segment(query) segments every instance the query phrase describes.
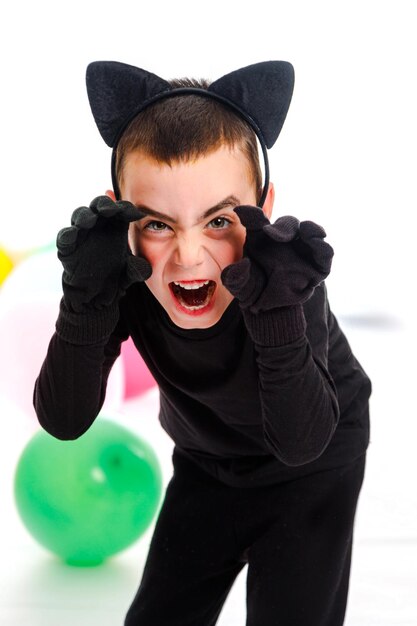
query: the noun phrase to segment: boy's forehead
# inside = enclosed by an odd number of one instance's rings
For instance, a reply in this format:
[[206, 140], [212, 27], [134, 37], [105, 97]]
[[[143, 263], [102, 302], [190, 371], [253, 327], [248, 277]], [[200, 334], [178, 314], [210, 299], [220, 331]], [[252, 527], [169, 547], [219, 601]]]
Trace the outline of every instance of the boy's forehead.
[[224, 179], [232, 181], [247, 182], [251, 183], [251, 170], [249, 160], [242, 147], [223, 145], [218, 148], [192, 158], [173, 160], [169, 163], [159, 161], [142, 150], [134, 150], [126, 155], [123, 171], [123, 180], [132, 182], [136, 179], [145, 184], [149, 176], [165, 178], [165, 180], [182, 178], [191, 181], [206, 176], [219, 176], [219, 183]]

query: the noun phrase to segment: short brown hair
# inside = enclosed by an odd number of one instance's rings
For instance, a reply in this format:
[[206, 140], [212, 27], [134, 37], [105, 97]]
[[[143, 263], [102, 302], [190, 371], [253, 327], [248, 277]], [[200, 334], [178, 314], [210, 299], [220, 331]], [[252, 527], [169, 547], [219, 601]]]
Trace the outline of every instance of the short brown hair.
[[[115, 161], [115, 172], [119, 187], [123, 179], [123, 170], [126, 158], [129, 153], [139, 150], [159, 162], [170, 164], [181, 161], [186, 162], [215, 150], [224, 145], [231, 147], [239, 147], [247, 158], [250, 176], [255, 187], [257, 200], [262, 196], [262, 175], [260, 167], [256, 134], [246, 121], [225, 104], [207, 96], [189, 93], [165, 98], [146, 108], [135, 117], [126, 128], [116, 148]], [[188, 87], [207, 90], [210, 81], [184, 78], [171, 80], [170, 84], [173, 89]]]

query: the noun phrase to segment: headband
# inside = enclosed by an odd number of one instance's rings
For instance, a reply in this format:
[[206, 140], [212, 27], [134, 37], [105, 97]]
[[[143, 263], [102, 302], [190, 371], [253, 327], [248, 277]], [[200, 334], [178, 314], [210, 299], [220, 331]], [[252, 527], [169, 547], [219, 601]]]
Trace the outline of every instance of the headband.
[[128, 125], [139, 113], [152, 104], [160, 100], [178, 95], [194, 94], [215, 99], [230, 107], [248, 123], [254, 131], [260, 143], [265, 163], [265, 178], [262, 196], [259, 206], [263, 206], [269, 186], [269, 167], [267, 150], [273, 146], [278, 137], [286, 117], [291, 100], [294, 84], [294, 70], [290, 63], [282, 61], [268, 61], [250, 65], [227, 74], [210, 84], [207, 89], [188, 87], [172, 88], [169, 82], [150, 72], [127, 64], [111, 61], [96, 61], [88, 65], [86, 75], [87, 92], [92, 112], [99, 131], [106, 144], [113, 148], [111, 168], [112, 181], [116, 197], [121, 198], [115, 174], [115, 160], [116, 148], [121, 137]]

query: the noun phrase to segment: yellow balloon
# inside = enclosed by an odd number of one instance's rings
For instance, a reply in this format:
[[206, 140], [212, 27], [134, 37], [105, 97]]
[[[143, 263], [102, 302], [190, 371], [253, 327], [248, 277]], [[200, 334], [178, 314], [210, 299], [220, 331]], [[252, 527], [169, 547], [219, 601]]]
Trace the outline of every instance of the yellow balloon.
[[13, 263], [11, 259], [7, 253], [2, 249], [0, 247], [0, 284], [2, 283], [8, 274], [9, 274], [13, 267]]

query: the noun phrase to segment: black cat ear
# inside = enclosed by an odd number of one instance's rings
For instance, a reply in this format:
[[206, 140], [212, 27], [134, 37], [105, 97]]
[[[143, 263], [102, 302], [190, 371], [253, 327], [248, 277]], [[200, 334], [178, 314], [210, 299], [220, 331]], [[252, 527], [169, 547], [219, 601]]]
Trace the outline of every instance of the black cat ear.
[[294, 86], [294, 69], [290, 63], [283, 61], [267, 61], [251, 65], [232, 72], [211, 83], [208, 90], [233, 104], [241, 111], [242, 115], [258, 127], [267, 147], [272, 148], [281, 130], [287, 114], [291, 100]]
[[107, 145], [114, 147], [127, 122], [146, 106], [148, 101], [152, 101], [155, 97], [171, 90], [169, 83], [156, 75], [147, 71], [127, 64], [110, 61], [97, 61], [89, 64], [86, 73], [87, 92], [92, 112], [99, 131]]
[[[286, 117], [294, 88], [294, 69], [290, 63], [283, 61], [267, 61], [247, 66], [232, 72], [211, 83], [207, 93], [218, 99], [227, 102], [240, 112], [257, 131], [268, 149], [273, 146], [280, 132]], [[100, 133], [107, 145], [114, 147], [128, 122], [150, 103], [173, 92], [169, 82], [152, 73], [137, 67], [113, 61], [98, 61], [88, 64], [86, 78], [88, 96], [93, 115]], [[177, 91], [195, 92], [194, 88]]]

